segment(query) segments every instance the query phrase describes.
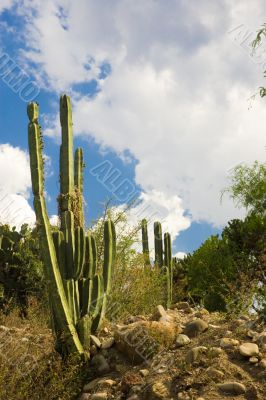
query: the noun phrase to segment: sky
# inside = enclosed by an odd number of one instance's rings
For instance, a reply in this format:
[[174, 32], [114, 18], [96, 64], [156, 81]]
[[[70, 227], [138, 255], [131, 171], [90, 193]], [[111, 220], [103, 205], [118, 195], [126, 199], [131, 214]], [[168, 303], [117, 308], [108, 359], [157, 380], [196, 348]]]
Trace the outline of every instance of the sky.
[[261, 0], [189, 0], [74, 0], [0, 0], [0, 222], [7, 222], [18, 227], [25, 222], [34, 224], [27, 138], [27, 101], [37, 101], [40, 106], [40, 120], [45, 140], [46, 196], [48, 212], [53, 221], [57, 212], [56, 198], [59, 190], [58, 167], [60, 138], [59, 99], [64, 92], [70, 95], [72, 100], [75, 147], [83, 146], [86, 166], [84, 199], [86, 223], [88, 227], [101, 215], [104, 203], [111, 199], [115, 207], [124, 207], [137, 197], [139, 202], [129, 213], [129, 221], [133, 224], [142, 218], [148, 218], [150, 232], [154, 219], [163, 221], [163, 230], [171, 232], [175, 254], [193, 252], [210, 234], [218, 234], [230, 219], [243, 217], [246, 211], [236, 208], [229, 196], [224, 196], [221, 203], [221, 190], [229, 184], [228, 175], [237, 164], [265, 161], [265, 138], [266, 104], [258, 95], [258, 88], [263, 85], [263, 72], [266, 68], [266, 43], [252, 55], [251, 43], [258, 29], [266, 20], [266, 4]]

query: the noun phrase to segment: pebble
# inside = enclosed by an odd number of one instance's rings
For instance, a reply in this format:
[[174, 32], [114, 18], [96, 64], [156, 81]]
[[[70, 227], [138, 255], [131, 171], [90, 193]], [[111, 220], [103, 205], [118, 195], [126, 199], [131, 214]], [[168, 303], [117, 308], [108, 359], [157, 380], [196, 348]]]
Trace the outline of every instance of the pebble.
[[142, 369], [139, 371], [142, 376], [144, 377], [148, 376], [150, 372], [149, 371], [148, 369]]
[[246, 391], [246, 387], [242, 384], [238, 382], [232, 381], [234, 382], [229, 382], [218, 385], [218, 387], [222, 392], [234, 395], [244, 394]]
[[108, 349], [112, 347], [114, 345], [115, 341], [114, 337], [111, 337], [103, 341], [101, 348], [104, 349]]
[[108, 396], [107, 392], [101, 392], [97, 393], [91, 395], [91, 400], [105, 400], [109, 397]]
[[216, 381], [218, 381], [222, 379], [223, 379], [224, 375], [225, 374], [221, 371], [215, 368], [211, 367], [209, 367], [206, 371], [211, 378]]
[[239, 345], [239, 341], [235, 339], [229, 338], [222, 338], [220, 342], [220, 347], [223, 348], [227, 348], [229, 349]]
[[207, 350], [207, 347], [203, 346], [197, 346], [199, 347], [195, 347], [189, 350], [186, 356], [185, 360], [187, 364], [192, 364], [199, 359], [201, 354]]
[[266, 358], [264, 358], [260, 361], [259, 365], [260, 367], [266, 369]]
[[98, 348], [101, 348], [102, 345], [100, 341], [96, 336], [92, 335], [90, 335], [90, 339], [93, 344]]
[[194, 337], [201, 333], [206, 331], [208, 328], [208, 324], [204, 321], [201, 319], [197, 319], [189, 323], [185, 326], [184, 333], [186, 335], [190, 338]]
[[179, 347], [186, 346], [184, 345], [189, 344], [191, 340], [190, 339], [187, 335], [181, 334], [179, 334], [176, 339], [176, 346]]
[[240, 354], [246, 357], [250, 357], [259, 355], [259, 349], [257, 344], [253, 343], [247, 343], [249, 342], [245, 343], [244, 343], [239, 346], [239, 350]]
[[249, 361], [251, 364], [255, 364], [258, 363], [259, 359], [258, 361], [258, 358], [253, 356], [254, 357], [250, 357], [249, 360]]

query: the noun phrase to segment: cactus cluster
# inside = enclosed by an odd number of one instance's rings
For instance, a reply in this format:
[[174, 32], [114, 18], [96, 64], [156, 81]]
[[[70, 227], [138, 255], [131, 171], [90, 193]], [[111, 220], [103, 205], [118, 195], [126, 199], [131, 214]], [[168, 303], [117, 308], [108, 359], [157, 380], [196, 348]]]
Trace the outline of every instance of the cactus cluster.
[[[168, 309], [172, 303], [173, 297], [173, 267], [172, 248], [171, 237], [169, 233], [165, 233], [163, 238], [161, 223], [157, 221], [154, 224], [154, 238], [155, 260], [155, 267], [161, 268], [165, 272], [166, 276], [167, 286], [167, 297], [166, 302]], [[150, 265], [149, 248], [147, 222], [144, 218], [141, 223], [142, 229], [142, 241], [143, 253], [145, 265]]]
[[83, 195], [83, 172], [84, 166], [82, 149], [76, 149], [74, 158], [73, 149], [72, 113], [69, 96], [63, 95], [60, 99], [60, 119], [62, 130], [62, 143], [60, 149], [60, 194], [58, 198], [60, 229], [56, 230], [51, 228], [46, 207], [44, 191], [44, 165], [42, 151], [43, 146], [41, 130], [38, 120], [39, 111], [37, 103], [29, 103], [27, 112], [29, 118], [28, 133], [31, 174], [34, 199], [34, 205], [45, 267], [46, 277], [48, 281], [50, 305], [52, 314], [52, 323], [57, 341], [57, 347], [60, 352], [76, 352], [87, 355], [90, 343], [90, 334], [98, 329], [105, 314], [107, 298], [111, 288], [111, 280], [115, 261], [116, 239], [114, 224], [111, 220], [105, 221], [104, 230], [104, 254], [103, 267], [101, 272], [97, 265], [97, 252], [95, 240], [91, 233], [85, 231], [84, 224]]

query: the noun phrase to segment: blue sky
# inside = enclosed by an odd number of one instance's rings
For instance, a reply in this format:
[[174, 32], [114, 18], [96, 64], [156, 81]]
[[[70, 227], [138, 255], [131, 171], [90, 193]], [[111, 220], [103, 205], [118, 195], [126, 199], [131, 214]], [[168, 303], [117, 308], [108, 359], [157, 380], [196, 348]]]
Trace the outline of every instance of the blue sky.
[[[193, 0], [189, 4], [178, 0], [139, 1], [118, 0], [106, 2], [54, 0], [29, 2], [25, 0], [0, 0], [0, 188], [20, 204], [20, 210], [24, 207], [28, 216], [32, 217], [32, 203], [27, 152], [27, 131], [26, 96], [16, 93], [5, 81], [1, 60], [4, 53], [26, 74], [38, 93], [34, 98], [40, 105], [40, 120], [45, 136], [45, 151], [47, 162], [47, 176], [46, 181], [48, 213], [52, 216], [57, 212], [56, 198], [58, 194], [58, 159], [60, 136], [58, 117], [59, 96], [64, 92], [72, 97], [75, 145], [83, 147], [86, 165], [85, 176], [86, 221], [88, 226], [101, 215], [103, 203], [112, 196], [115, 205], [125, 205], [125, 199], [118, 199], [114, 194], [114, 186], [110, 190], [93, 176], [90, 170], [107, 161], [120, 175], [119, 180], [129, 182], [140, 195], [143, 205], [147, 204], [156, 212], [151, 221], [159, 215], [174, 238], [174, 251], [187, 253], [196, 249], [209, 235], [219, 233], [229, 219], [243, 216], [245, 211], [236, 209], [229, 198], [220, 203], [220, 191], [227, 183], [227, 175], [236, 164], [265, 159], [265, 104], [257, 97], [251, 107], [248, 99], [262, 83], [263, 56], [250, 58], [249, 40], [263, 21], [262, 17], [265, 6], [261, 0], [255, 0], [256, 8], [248, 1], [235, 1], [233, 5], [223, 0], [217, 4], [209, 0], [198, 0], [201, 5], [196, 14]], [[136, 212], [129, 216], [131, 223], [136, 223]], [[23, 206], [19, 199], [15, 195], [23, 198]]]

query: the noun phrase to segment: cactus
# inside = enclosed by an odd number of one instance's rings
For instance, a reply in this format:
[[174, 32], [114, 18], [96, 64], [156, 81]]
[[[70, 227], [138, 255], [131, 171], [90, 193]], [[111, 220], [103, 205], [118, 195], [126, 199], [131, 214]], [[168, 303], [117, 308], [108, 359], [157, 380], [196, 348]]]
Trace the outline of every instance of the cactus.
[[49, 286], [49, 294], [53, 328], [57, 340], [56, 347], [61, 353], [70, 353], [75, 352], [87, 356], [89, 348], [90, 333], [97, 330], [103, 319], [105, 313], [107, 297], [110, 291], [115, 258], [115, 230], [113, 222], [109, 220], [105, 221], [104, 232], [104, 260], [103, 273], [99, 273], [96, 263], [97, 255], [95, 240], [91, 233], [86, 233], [84, 229], [83, 190], [83, 170], [84, 166], [82, 149], [76, 149], [74, 160], [73, 152], [72, 112], [69, 96], [63, 95], [60, 99], [60, 119], [62, 130], [62, 143], [60, 149], [60, 193], [58, 200], [60, 223], [60, 230], [52, 232], [47, 213], [44, 195], [44, 169], [42, 151], [42, 138], [41, 131], [38, 121], [38, 104], [29, 102], [28, 109], [29, 125], [28, 129], [31, 175], [37, 225], [39, 229], [46, 274]]
[[[162, 230], [161, 223], [157, 221], [154, 224], [154, 238], [155, 260], [155, 267], [159, 267], [166, 274], [167, 290], [167, 297], [166, 302], [168, 309], [172, 303], [173, 297], [173, 269], [172, 248], [171, 237], [169, 233], [164, 233], [164, 241], [162, 238]], [[142, 230], [142, 240], [143, 254], [145, 262], [145, 265], [150, 265], [149, 251], [148, 234], [147, 226], [147, 222], [144, 218], [141, 222]], [[164, 251], [162, 250], [164, 246]]]
[[167, 282], [167, 307], [169, 308], [172, 302], [173, 284], [173, 269], [172, 254], [172, 250], [171, 237], [169, 233], [165, 233], [164, 236], [164, 264], [166, 268]]
[[154, 236], [155, 256], [155, 265], [161, 268], [163, 265], [163, 247], [162, 234], [162, 230], [161, 223], [159, 222], [155, 222], [154, 225]]
[[149, 248], [148, 236], [147, 221], [148, 220], [144, 219], [141, 221], [142, 235], [142, 245], [144, 261], [145, 266], [149, 266], [150, 265]]

